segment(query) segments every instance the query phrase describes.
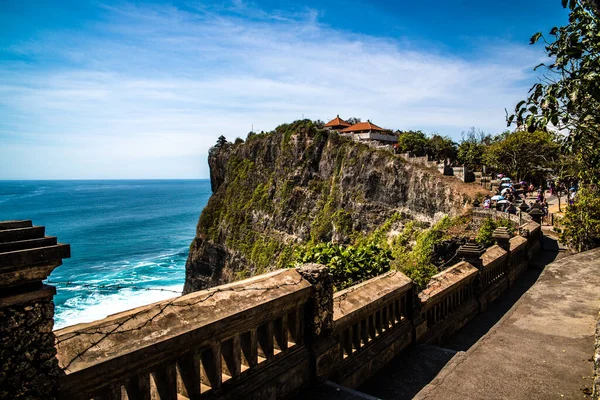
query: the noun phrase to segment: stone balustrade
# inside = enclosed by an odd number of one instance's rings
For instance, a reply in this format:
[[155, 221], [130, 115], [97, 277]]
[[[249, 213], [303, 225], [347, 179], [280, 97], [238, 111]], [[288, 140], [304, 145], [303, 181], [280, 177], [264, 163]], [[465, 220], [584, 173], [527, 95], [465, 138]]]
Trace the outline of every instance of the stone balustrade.
[[498, 245], [494, 245], [486, 250], [482, 257], [482, 265], [480, 269], [479, 291], [480, 311], [484, 311], [488, 304], [492, 302], [503, 292], [508, 288], [508, 252]]
[[500, 211], [493, 209], [486, 209], [477, 207], [472, 210], [473, 220], [475, 223], [479, 223], [484, 220], [490, 218], [494, 220], [504, 219], [508, 219], [518, 225], [521, 225], [532, 221], [531, 217], [525, 212], [517, 212], [517, 214], [512, 214], [505, 212]]
[[[308, 368], [309, 355], [304, 344], [304, 310], [313, 290], [311, 285], [295, 270], [281, 270], [272, 273], [175, 298], [114, 315], [96, 322], [76, 325], [56, 331], [59, 364], [65, 373], [60, 379], [61, 397], [66, 399], [115, 398], [145, 398], [176, 399], [178, 395], [189, 398], [213, 398], [225, 393], [244, 393], [262, 390], [276, 382], [275, 371], [286, 365], [290, 372]], [[265, 395], [280, 394], [277, 390], [289, 392], [308, 383], [300, 374], [286, 374], [286, 380], [278, 383], [279, 388], [266, 388]]]
[[509, 286], [512, 287], [517, 279], [525, 270], [528, 266], [528, 243], [527, 239], [521, 236], [516, 236], [510, 239], [509, 256], [509, 263], [508, 261], [509, 269], [508, 274]]
[[[522, 228], [530, 235], [511, 237], [501, 230], [493, 234], [499, 244], [486, 250], [469, 244], [459, 254], [469, 258], [437, 274], [422, 291], [418, 292], [413, 282], [399, 271], [392, 271], [333, 294], [331, 276], [326, 267], [310, 264], [294, 269], [281, 270], [126, 311], [95, 322], [75, 325], [50, 333], [34, 324], [29, 332], [24, 327], [16, 332], [27, 341], [39, 331], [47, 332], [35, 345], [56, 341], [50, 355], [55, 369], [33, 368], [35, 374], [46, 378], [46, 393], [15, 389], [30, 386], [31, 376], [5, 369], [14, 385], [10, 387], [0, 381], [0, 389], [11, 398], [108, 399], [168, 399], [279, 398], [292, 395], [323, 380], [330, 380], [349, 387], [357, 387], [412, 343], [440, 343], [463, 326], [513, 283], [524, 270], [534, 248], [539, 248], [540, 224], [529, 222]], [[54, 291], [42, 286], [41, 280], [68, 255], [68, 246], [60, 245], [27, 222], [17, 229], [10, 223], [0, 223], [0, 273], [13, 288], [10, 295], [0, 294], [0, 322], [6, 322], [7, 308], [27, 315], [33, 311], [21, 305], [45, 290], [45, 302], [51, 301]], [[4, 341], [0, 341], [2, 361], [17, 371], [14, 361], [5, 362], [5, 354], [11, 354]], [[9, 228], [21, 230], [10, 235]], [[47, 318], [52, 318], [52, 310], [48, 309]], [[37, 285], [29, 286], [31, 280], [38, 281]]]
[[[363, 370], [371, 371], [383, 366], [412, 341], [412, 326], [410, 320], [413, 296], [413, 282], [400, 272], [392, 271], [341, 291], [334, 294], [334, 327], [333, 334], [339, 346], [337, 364], [332, 377], [342, 384], [355, 387], [370, 375]], [[373, 347], [387, 348], [387, 352], [376, 351], [377, 357], [373, 358]]]
[[477, 291], [477, 281], [480, 271], [468, 263], [463, 261], [441, 272], [433, 277], [424, 290], [418, 294], [419, 308], [419, 317], [414, 320], [417, 342], [428, 343], [439, 343], [459, 329], [478, 312], [478, 304], [476, 299]]

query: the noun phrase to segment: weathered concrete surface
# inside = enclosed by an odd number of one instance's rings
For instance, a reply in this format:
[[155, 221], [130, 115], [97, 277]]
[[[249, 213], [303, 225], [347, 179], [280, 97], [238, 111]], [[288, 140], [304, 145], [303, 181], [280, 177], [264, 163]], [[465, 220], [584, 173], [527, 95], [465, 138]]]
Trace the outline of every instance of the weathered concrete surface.
[[600, 297], [600, 248], [565, 258], [547, 266], [536, 283], [494, 327], [465, 353], [458, 353], [442, 370], [433, 381], [417, 394], [416, 399], [578, 399], [589, 396], [592, 383], [593, 366], [594, 334]]

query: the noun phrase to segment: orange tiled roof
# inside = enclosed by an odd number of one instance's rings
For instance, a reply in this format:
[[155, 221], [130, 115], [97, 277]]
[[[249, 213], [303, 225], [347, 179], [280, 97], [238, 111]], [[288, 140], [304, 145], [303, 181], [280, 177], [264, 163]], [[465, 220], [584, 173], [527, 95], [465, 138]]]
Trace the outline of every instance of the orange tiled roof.
[[330, 127], [341, 126], [350, 127], [350, 124], [347, 122], [343, 120], [337, 114], [337, 117], [326, 124], [325, 123], [324, 127]]
[[373, 124], [369, 121], [365, 122], [361, 122], [346, 128], [341, 131], [342, 132], [347, 132], [366, 131], [383, 131], [385, 130], [381, 128], [374, 124]]

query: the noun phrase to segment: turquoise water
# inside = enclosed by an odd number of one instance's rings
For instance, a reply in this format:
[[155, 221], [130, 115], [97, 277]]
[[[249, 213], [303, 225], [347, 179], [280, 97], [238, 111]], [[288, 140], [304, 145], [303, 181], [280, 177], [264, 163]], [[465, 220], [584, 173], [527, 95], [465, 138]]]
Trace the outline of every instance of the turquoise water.
[[55, 328], [103, 318], [110, 314], [181, 294], [185, 276], [185, 264], [190, 243], [194, 237], [197, 220], [211, 193], [209, 180], [118, 180], [114, 181], [0, 181], [0, 220], [31, 219], [35, 225], [46, 225], [46, 235], [58, 237], [59, 242], [71, 244], [71, 256], [50, 275], [49, 282], [57, 286]]

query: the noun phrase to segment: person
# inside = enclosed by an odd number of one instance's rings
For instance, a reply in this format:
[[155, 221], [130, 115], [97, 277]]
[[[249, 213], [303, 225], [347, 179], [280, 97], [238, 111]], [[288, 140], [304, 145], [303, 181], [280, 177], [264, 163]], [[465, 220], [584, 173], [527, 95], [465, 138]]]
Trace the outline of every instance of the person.
[[576, 195], [576, 193], [574, 189], [572, 188], [570, 189], [569, 200], [569, 205], [573, 205], [575, 201]]
[[544, 216], [547, 217], [548, 215], [548, 204], [546, 200], [547, 199], [542, 199], [541, 204], [541, 209], [544, 213]]
[[485, 209], [489, 209], [491, 205], [491, 200], [489, 195], [486, 195], [483, 202], [483, 208]]

